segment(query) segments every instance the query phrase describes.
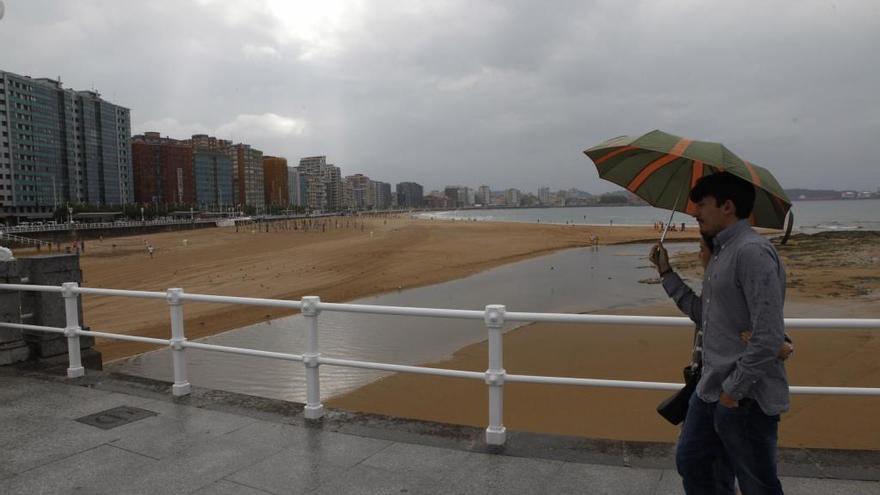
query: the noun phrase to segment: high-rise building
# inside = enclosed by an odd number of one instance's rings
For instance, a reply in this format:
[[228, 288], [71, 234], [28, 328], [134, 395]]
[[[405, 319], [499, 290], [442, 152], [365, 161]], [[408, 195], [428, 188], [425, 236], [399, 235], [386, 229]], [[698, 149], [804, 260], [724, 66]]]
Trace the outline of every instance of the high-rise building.
[[326, 156], [314, 156], [302, 158], [298, 167], [306, 183], [308, 206], [311, 210], [326, 211], [339, 211], [344, 209], [343, 198], [343, 182], [340, 168], [326, 162]]
[[449, 207], [460, 207], [465, 206], [466, 196], [465, 188], [462, 186], [447, 186], [444, 190], [444, 194], [448, 199], [448, 203]]
[[474, 190], [470, 188], [465, 188], [465, 202], [466, 206], [474, 206], [476, 202], [476, 194]]
[[521, 201], [521, 193], [518, 189], [512, 188], [506, 190], [505, 195], [506, 204], [509, 206], [519, 206]]
[[343, 202], [343, 186], [342, 182], [341, 169], [331, 164], [326, 164], [321, 170], [325, 187], [326, 201], [327, 202], [326, 209], [329, 211], [340, 211], [344, 209]]
[[488, 185], [481, 185], [478, 189], [476, 201], [480, 203], [485, 206], [491, 204], [491, 191]]
[[131, 153], [134, 182], [134, 201], [141, 204], [151, 203], [156, 205], [187, 204], [195, 203], [193, 163], [193, 146], [182, 141], [169, 138], [162, 138], [158, 132], [148, 132], [131, 137]]
[[538, 199], [541, 205], [549, 205], [551, 201], [550, 196], [550, 187], [540, 187], [538, 190]]
[[323, 211], [327, 210], [326, 188], [324, 184], [322, 168], [326, 167], [326, 156], [314, 156], [301, 158], [298, 168], [300, 174], [305, 184], [306, 194], [305, 207], [313, 211]]
[[369, 193], [375, 189], [371, 185], [371, 180], [366, 176], [362, 174], [353, 174], [355, 175], [345, 177], [344, 184], [344, 189], [350, 191], [350, 199], [349, 203], [346, 207], [352, 210], [363, 210], [372, 209], [375, 203], [375, 193]]
[[233, 186], [233, 149], [231, 141], [219, 139], [205, 135], [193, 135], [191, 140], [184, 141], [192, 146], [193, 152], [193, 170], [195, 182], [195, 201], [201, 209], [208, 210], [214, 209], [219, 210], [235, 206]]
[[233, 164], [233, 187], [235, 191], [235, 199], [236, 203], [256, 208], [257, 212], [263, 212], [266, 206], [265, 199], [263, 170], [263, 153], [247, 144], [239, 143], [230, 148], [230, 154]]
[[419, 208], [423, 206], [423, 188], [420, 184], [412, 182], [403, 182], [397, 184], [396, 188], [397, 198], [397, 205], [402, 208]]
[[389, 210], [392, 202], [391, 193], [391, 184], [389, 183], [378, 181], [370, 181], [375, 195], [374, 205], [374, 209], [379, 210]]
[[287, 160], [281, 157], [263, 156], [263, 178], [265, 194], [265, 204], [269, 207], [273, 207], [286, 209], [290, 206], [289, 183]]
[[289, 196], [290, 204], [295, 207], [302, 208], [307, 207], [307, 193], [306, 184], [300, 170], [296, 167], [288, 167], [288, 178]]
[[36, 79], [7, 72], [0, 71], [0, 211], [4, 217], [48, 217], [60, 205], [68, 202], [101, 205], [122, 205], [133, 201], [133, 177], [131, 165], [130, 130], [130, 110], [103, 100], [97, 92], [65, 89], [60, 81], [42, 78]]

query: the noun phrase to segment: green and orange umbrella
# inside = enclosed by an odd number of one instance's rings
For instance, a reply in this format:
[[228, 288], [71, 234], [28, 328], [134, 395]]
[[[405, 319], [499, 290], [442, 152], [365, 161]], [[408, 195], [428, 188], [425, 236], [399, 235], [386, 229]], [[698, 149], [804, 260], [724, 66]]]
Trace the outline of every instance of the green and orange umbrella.
[[700, 177], [722, 171], [727, 171], [753, 184], [756, 190], [756, 200], [750, 223], [755, 226], [782, 230], [791, 207], [791, 202], [778, 182], [768, 170], [744, 160], [719, 143], [693, 140], [655, 130], [638, 137], [622, 136], [610, 139], [583, 152], [595, 163], [600, 177], [626, 188], [653, 206], [694, 215], [696, 206], [688, 198], [689, 191]]

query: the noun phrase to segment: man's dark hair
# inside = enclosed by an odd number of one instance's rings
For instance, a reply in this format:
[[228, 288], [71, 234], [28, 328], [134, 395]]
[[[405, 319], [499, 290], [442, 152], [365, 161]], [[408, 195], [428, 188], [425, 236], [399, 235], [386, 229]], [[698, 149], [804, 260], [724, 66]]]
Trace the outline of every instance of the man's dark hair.
[[689, 199], [695, 203], [707, 196], [714, 197], [719, 208], [726, 200], [731, 200], [735, 207], [737, 217], [741, 219], [748, 218], [753, 210], [756, 194], [754, 186], [750, 183], [728, 172], [720, 172], [700, 178], [690, 192]]

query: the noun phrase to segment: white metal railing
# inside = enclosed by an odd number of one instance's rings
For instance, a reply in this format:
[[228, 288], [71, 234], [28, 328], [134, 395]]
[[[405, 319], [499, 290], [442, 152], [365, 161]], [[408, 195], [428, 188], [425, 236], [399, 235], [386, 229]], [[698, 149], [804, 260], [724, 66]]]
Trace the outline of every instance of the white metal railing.
[[[486, 429], [486, 442], [491, 445], [502, 445], [507, 437], [503, 423], [503, 385], [510, 382], [656, 390], [679, 390], [683, 384], [675, 383], [507, 374], [503, 367], [502, 330], [505, 322], [548, 322], [679, 327], [692, 327], [692, 322], [686, 317], [673, 317], [507, 312], [504, 305], [488, 305], [484, 311], [386, 306], [321, 302], [317, 296], [305, 296], [299, 301], [196, 294], [186, 294], [183, 289], [173, 288], [163, 292], [123, 290], [79, 287], [74, 281], [57, 286], [44, 286], [20, 284], [0, 284], [0, 290], [12, 290], [60, 293], [65, 302], [66, 326], [62, 328], [14, 323], [0, 323], [0, 327], [65, 334], [68, 340], [69, 356], [68, 378], [84, 376], [80, 354], [79, 335], [138, 342], [171, 347], [174, 376], [173, 396], [187, 396], [191, 391], [187, 373], [186, 348], [302, 362], [306, 373], [306, 400], [304, 416], [310, 420], [323, 417], [323, 406], [321, 402], [319, 368], [325, 365], [483, 380], [488, 385], [489, 423]], [[325, 311], [406, 316], [484, 320], [488, 334], [488, 367], [485, 373], [324, 357], [320, 353], [318, 323], [320, 313]], [[274, 352], [187, 341], [184, 329], [183, 305], [185, 301], [251, 305], [299, 309], [306, 321], [306, 348], [303, 354]], [[165, 339], [83, 330], [78, 319], [78, 295], [97, 295], [157, 299], [165, 299], [169, 306], [171, 325], [171, 339]], [[785, 318], [786, 326], [802, 329], [819, 328], [880, 330], [880, 319], [839, 319]], [[880, 388], [847, 387], [790, 386], [791, 394], [880, 396]]]

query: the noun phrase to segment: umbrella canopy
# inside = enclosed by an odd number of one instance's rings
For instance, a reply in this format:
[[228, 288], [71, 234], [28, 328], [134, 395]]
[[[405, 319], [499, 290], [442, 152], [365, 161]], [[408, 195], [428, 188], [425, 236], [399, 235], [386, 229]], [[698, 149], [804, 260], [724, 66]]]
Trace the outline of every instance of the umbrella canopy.
[[646, 201], [653, 206], [687, 213], [693, 215], [696, 211], [696, 205], [688, 199], [688, 194], [700, 177], [723, 171], [729, 172], [753, 184], [756, 189], [755, 208], [749, 220], [753, 226], [780, 229], [784, 227], [786, 216], [791, 207], [791, 202], [780, 185], [768, 170], [743, 160], [720, 143], [692, 140], [656, 130], [638, 137], [623, 136], [610, 139], [583, 152], [594, 162], [601, 177], [625, 188]]

